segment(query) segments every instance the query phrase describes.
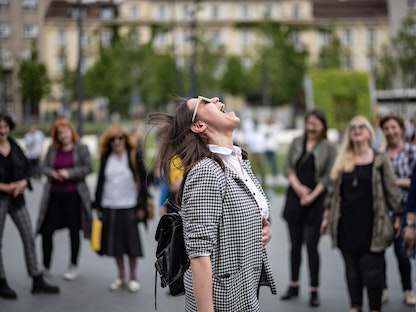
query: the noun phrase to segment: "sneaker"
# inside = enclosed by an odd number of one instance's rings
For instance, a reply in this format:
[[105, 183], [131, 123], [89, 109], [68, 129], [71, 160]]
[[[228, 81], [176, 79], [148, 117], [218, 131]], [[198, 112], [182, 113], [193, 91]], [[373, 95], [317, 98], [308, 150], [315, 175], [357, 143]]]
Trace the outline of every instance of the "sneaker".
[[416, 304], [416, 298], [414, 293], [413, 290], [405, 290], [404, 293], [404, 301], [406, 305], [411, 306], [415, 306]]
[[68, 269], [63, 275], [64, 279], [69, 281], [74, 280], [78, 277], [78, 271], [76, 266], [71, 264]]
[[109, 290], [115, 291], [113, 290], [117, 290], [124, 287], [125, 285], [125, 281], [120, 280], [122, 279], [117, 278], [111, 285], [110, 283]]
[[131, 292], [136, 292], [140, 289], [140, 285], [137, 281], [133, 280], [130, 280], [127, 286], [128, 290]]
[[381, 302], [384, 303], [386, 303], [388, 300], [388, 291], [387, 289], [383, 289]]

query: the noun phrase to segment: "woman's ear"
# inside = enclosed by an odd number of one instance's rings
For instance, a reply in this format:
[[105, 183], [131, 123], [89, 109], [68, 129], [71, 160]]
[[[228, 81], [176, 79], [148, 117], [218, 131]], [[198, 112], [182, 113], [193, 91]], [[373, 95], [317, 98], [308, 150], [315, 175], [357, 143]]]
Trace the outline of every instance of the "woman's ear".
[[191, 131], [195, 133], [200, 133], [204, 132], [207, 127], [205, 123], [202, 121], [199, 120], [195, 122], [191, 125]]

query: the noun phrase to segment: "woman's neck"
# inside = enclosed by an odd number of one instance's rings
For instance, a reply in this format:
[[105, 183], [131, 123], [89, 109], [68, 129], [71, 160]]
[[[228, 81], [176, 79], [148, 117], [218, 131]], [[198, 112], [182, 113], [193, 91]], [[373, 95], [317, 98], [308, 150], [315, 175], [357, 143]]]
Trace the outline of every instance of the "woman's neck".
[[233, 142], [232, 135], [216, 134], [218, 135], [208, 135], [208, 143], [211, 144], [220, 146], [225, 147], [231, 149], [233, 149], [234, 145]]
[[366, 164], [371, 163], [373, 159], [374, 153], [373, 149], [369, 146], [368, 142], [362, 142], [364, 143], [359, 142], [361, 143], [356, 143], [353, 148], [355, 157], [355, 163], [359, 165], [360, 164]]
[[61, 148], [63, 151], [69, 151], [73, 148], [73, 144], [72, 143], [68, 143], [70, 144], [62, 145]]

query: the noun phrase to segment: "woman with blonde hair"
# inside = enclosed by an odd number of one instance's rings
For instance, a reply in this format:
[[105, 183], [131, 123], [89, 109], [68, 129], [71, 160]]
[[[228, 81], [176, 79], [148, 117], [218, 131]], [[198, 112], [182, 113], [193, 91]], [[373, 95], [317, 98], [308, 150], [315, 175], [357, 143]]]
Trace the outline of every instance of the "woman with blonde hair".
[[[140, 288], [136, 275], [136, 267], [137, 257], [144, 256], [137, 225], [137, 221], [145, 221], [147, 213], [147, 203], [146, 172], [142, 160], [137, 151], [135, 141], [127, 129], [120, 125], [110, 125], [100, 139], [100, 151], [101, 157], [94, 207], [103, 222], [101, 245], [99, 254], [114, 257], [118, 271], [118, 276], [108, 289], [113, 291], [125, 287], [132, 292], [137, 292]], [[129, 283], [125, 279], [124, 254], [128, 255], [128, 261], [130, 270]]]
[[92, 165], [91, 156], [87, 146], [81, 143], [73, 125], [66, 118], [58, 118], [53, 125], [51, 132], [52, 142], [45, 157], [41, 172], [47, 177], [40, 205], [40, 210], [37, 223], [37, 233], [42, 234], [43, 262], [45, 272], [49, 274], [53, 244], [53, 235], [56, 230], [63, 228], [69, 228], [71, 246], [70, 261], [68, 269], [64, 274], [65, 280], [75, 280], [78, 275], [78, 260], [80, 245], [79, 229], [83, 230], [85, 238], [89, 238], [91, 233], [91, 203], [89, 190], [85, 180], [86, 176], [92, 172]]
[[[350, 312], [358, 312], [362, 311], [363, 293], [363, 287], [367, 288], [368, 301], [371, 311], [381, 311], [381, 300], [384, 283], [384, 252], [393, 240], [394, 230], [400, 232], [400, 209], [398, 191], [390, 161], [384, 153], [380, 153], [373, 149], [374, 131], [369, 121], [364, 116], [357, 116], [351, 120], [346, 131], [339, 151], [331, 171], [332, 184], [328, 196], [321, 226], [321, 234], [328, 230], [334, 246], [339, 248], [344, 259], [346, 279], [350, 300]], [[393, 225], [387, 212], [391, 211], [396, 217]]]

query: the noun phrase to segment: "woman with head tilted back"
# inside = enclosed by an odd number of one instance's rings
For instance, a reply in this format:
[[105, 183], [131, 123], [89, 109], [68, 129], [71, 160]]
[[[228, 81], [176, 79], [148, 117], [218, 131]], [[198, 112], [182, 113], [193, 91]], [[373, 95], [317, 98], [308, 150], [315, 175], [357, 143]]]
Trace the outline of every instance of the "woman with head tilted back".
[[[258, 291], [259, 285], [269, 285], [274, 294], [276, 290], [265, 247], [271, 238], [269, 223], [269, 206], [261, 186], [251, 171], [246, 154], [238, 147], [233, 145], [232, 132], [239, 125], [240, 119], [232, 112], [225, 112], [225, 106], [217, 97], [211, 98], [198, 97], [187, 99], [178, 99], [176, 108], [173, 114], [155, 113], [150, 116], [150, 123], [162, 125], [163, 133], [160, 152], [162, 171], [168, 174], [171, 160], [176, 157], [180, 157], [184, 170], [184, 179], [178, 194], [178, 202], [182, 207], [185, 245], [191, 264], [184, 277], [185, 289], [185, 311], [259, 311]], [[169, 184], [169, 175], [165, 179]]]
[[[346, 280], [350, 299], [350, 312], [362, 312], [363, 294], [363, 287], [367, 290], [368, 301], [371, 312], [381, 311], [381, 300], [384, 281], [384, 252], [393, 239], [394, 233], [393, 226], [387, 213], [388, 209], [398, 216], [400, 212], [399, 198], [393, 171], [389, 160], [384, 153], [379, 153], [372, 148], [374, 139], [374, 131], [370, 123], [365, 117], [357, 116], [350, 121], [331, 173], [332, 183], [321, 225], [321, 234], [328, 230], [334, 245], [339, 248], [344, 259]], [[394, 225], [395, 230], [400, 230], [400, 218], [396, 217]]]

